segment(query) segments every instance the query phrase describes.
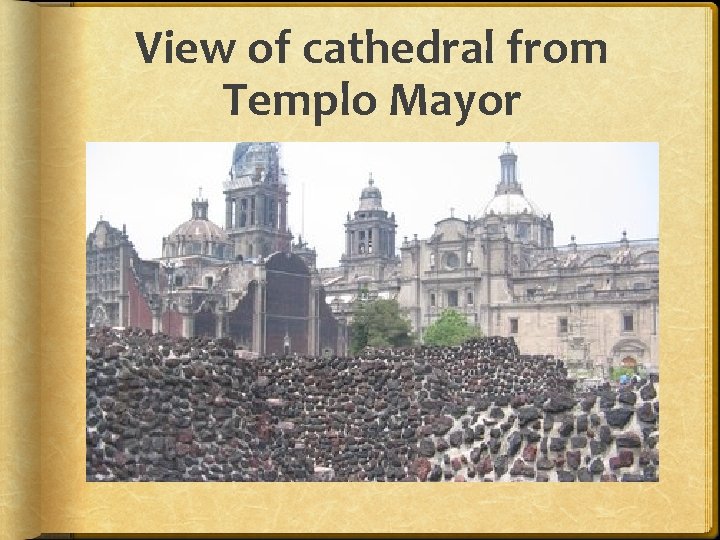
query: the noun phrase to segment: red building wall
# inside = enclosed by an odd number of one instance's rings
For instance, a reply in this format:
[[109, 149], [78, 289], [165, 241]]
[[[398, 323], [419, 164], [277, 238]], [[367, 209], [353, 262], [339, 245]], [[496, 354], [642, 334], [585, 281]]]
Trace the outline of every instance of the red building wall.
[[128, 317], [129, 326], [148, 330], [152, 330], [152, 314], [147, 299], [142, 295], [136, 278], [132, 273], [128, 273], [128, 288], [129, 304], [128, 308], [129, 312]]
[[161, 319], [161, 327], [163, 333], [173, 337], [182, 337], [182, 316], [177, 310], [168, 310], [163, 313]]

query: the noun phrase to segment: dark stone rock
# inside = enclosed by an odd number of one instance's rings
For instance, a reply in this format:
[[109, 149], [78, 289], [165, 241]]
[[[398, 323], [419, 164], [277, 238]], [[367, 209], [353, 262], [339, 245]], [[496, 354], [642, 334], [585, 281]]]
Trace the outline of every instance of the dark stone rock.
[[582, 400], [580, 405], [582, 410], [587, 413], [591, 411], [595, 404], [596, 400], [596, 396], [592, 395], [592, 396], [587, 397]]
[[509, 436], [507, 440], [507, 454], [512, 457], [516, 455], [520, 449], [522, 442], [522, 435], [516, 431]]
[[567, 440], [563, 437], [552, 437], [550, 444], [550, 450], [557, 452], [565, 450], [567, 444]]
[[658, 480], [656, 467], [653, 465], [649, 465], [643, 468], [643, 477], [644, 481], [649, 482], [657, 482]]
[[556, 394], [551, 396], [549, 401], [543, 405], [543, 409], [548, 412], [555, 413], [569, 411], [574, 407], [576, 403], [572, 396], [568, 394]]
[[442, 478], [443, 472], [440, 466], [438, 465], [434, 465], [428, 477], [428, 481], [435, 482], [440, 481]]
[[489, 473], [493, 470], [493, 459], [488, 456], [480, 460], [477, 470], [479, 476], [483, 476]]
[[537, 451], [537, 447], [533, 444], [527, 444], [523, 449], [522, 456], [523, 460], [527, 462], [534, 462], [536, 458]]
[[624, 473], [621, 478], [622, 483], [623, 482], [643, 482], [645, 477], [641, 474]]
[[563, 482], [574, 482], [576, 479], [576, 475], [574, 471], [557, 470], [558, 481]]
[[584, 436], [580, 435], [576, 435], [576, 436], [571, 437], [571, 445], [573, 449], [581, 448], [585, 448], [587, 445], [587, 438]]
[[604, 454], [607, 450], [607, 445], [601, 441], [597, 440], [591, 440], [590, 443], [591, 455], [595, 456]]
[[616, 400], [616, 392], [612, 391], [611, 389], [600, 394], [600, 399], [599, 408], [604, 410], [613, 408], [615, 404]]
[[634, 455], [633, 451], [623, 449], [618, 452], [618, 456], [620, 463], [620, 467], [628, 467], [633, 465], [634, 461]]
[[449, 442], [450, 446], [458, 448], [462, 444], [463, 440], [463, 432], [458, 430], [451, 433], [448, 437]]
[[502, 444], [500, 439], [494, 438], [496, 439], [491, 439], [488, 443], [488, 447], [489, 451], [493, 454], [497, 454], [500, 450]]
[[634, 409], [619, 408], [615, 408], [605, 412], [605, 417], [608, 424], [609, 425], [615, 428], [621, 428], [625, 427], [634, 413]]
[[506, 416], [505, 415], [502, 409], [498, 407], [494, 407], [489, 410], [488, 416], [493, 419], [498, 420], [502, 419]]
[[474, 442], [475, 438], [475, 434], [473, 430], [473, 429], [469, 428], [464, 429], [463, 434], [463, 442], [467, 444], [471, 444]]
[[641, 398], [645, 401], [651, 401], [657, 397], [657, 393], [653, 384], [652, 383], [648, 383], [640, 389], [640, 394]]
[[631, 432], [626, 432], [616, 436], [616, 444], [618, 448], [639, 448], [642, 443], [641, 437], [637, 433]]
[[600, 441], [607, 445], [611, 443], [613, 439], [612, 430], [606, 425], [600, 427], [598, 433]]
[[435, 419], [432, 424], [433, 434], [440, 436], [445, 436], [452, 427], [454, 422], [451, 416], [443, 416]]
[[513, 465], [510, 470], [510, 475], [513, 476], [519, 476], [523, 475], [524, 467], [525, 469], [525, 464], [522, 459], [516, 459], [513, 464]]
[[590, 466], [590, 472], [594, 474], [600, 474], [604, 472], [605, 468], [602, 460], [597, 458], [592, 461], [592, 462]]
[[628, 390], [623, 390], [618, 395], [618, 401], [624, 404], [634, 406], [637, 400], [635, 392]]
[[583, 482], [592, 482], [593, 480], [593, 475], [587, 468], [583, 467], [578, 470], [577, 477], [578, 481]]
[[525, 439], [529, 443], [536, 443], [541, 440], [542, 436], [539, 432], [531, 430], [525, 429], [520, 430], [520, 432]]
[[494, 461], [494, 469], [495, 473], [498, 477], [503, 475], [507, 472], [508, 468], [507, 463], [507, 456], [497, 456]]
[[603, 482], [616, 482], [617, 478], [615, 474], [608, 473], [606, 474], [602, 474], [601, 477], [600, 481]]
[[586, 414], [583, 414], [576, 417], [576, 430], [578, 434], [582, 433], [587, 431], [588, 425], [588, 418]]
[[573, 451], [567, 451], [566, 454], [567, 465], [572, 469], [576, 469], [580, 466], [581, 462], [581, 452], [577, 450]]
[[545, 457], [542, 457], [537, 460], [536, 467], [537, 470], [550, 470], [554, 468], [554, 463]]
[[439, 452], [444, 452], [449, 449], [449, 445], [447, 440], [444, 438], [439, 438], [436, 442], [436, 451]]
[[542, 417], [542, 412], [534, 406], [525, 406], [518, 409], [517, 413], [518, 421], [520, 426], [524, 426]]
[[547, 473], [543, 472], [538, 472], [535, 478], [536, 482], [548, 482], [549, 480]]
[[419, 444], [419, 455], [426, 457], [432, 457], [435, 455], [436, 447], [434, 443], [431, 439], [422, 439]]
[[655, 423], [657, 420], [657, 415], [654, 411], [651, 403], [645, 401], [637, 410], [637, 414], [638, 418], [641, 422], [650, 423]]

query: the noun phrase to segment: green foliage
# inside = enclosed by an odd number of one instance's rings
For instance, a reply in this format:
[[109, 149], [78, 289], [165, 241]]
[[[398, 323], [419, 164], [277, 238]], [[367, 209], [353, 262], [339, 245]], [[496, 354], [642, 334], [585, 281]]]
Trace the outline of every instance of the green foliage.
[[481, 337], [481, 331], [476, 327], [470, 325], [465, 317], [453, 309], [446, 309], [434, 323], [427, 328], [424, 334], [424, 343], [428, 345], [447, 346], [453, 346], [460, 345], [469, 339], [476, 337]]
[[357, 353], [367, 346], [374, 347], [407, 346], [413, 343], [410, 321], [401, 313], [397, 300], [391, 300], [379, 299], [371, 301], [360, 301], [356, 303], [353, 316], [353, 321], [350, 326], [352, 337], [350, 347], [353, 354]]
[[611, 365], [610, 372], [610, 378], [615, 381], [619, 381], [619, 380], [622, 375], [627, 375], [629, 378], [636, 374], [636, 369], [629, 367], [620, 366], [612, 367]]

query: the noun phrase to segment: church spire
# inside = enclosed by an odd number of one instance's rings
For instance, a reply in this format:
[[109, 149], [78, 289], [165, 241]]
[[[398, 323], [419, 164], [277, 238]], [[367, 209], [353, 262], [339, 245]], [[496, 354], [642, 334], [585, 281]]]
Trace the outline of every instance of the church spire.
[[511, 146], [511, 142], [507, 142], [505, 147], [499, 158], [501, 165], [501, 171], [500, 180], [497, 185], [496, 190], [496, 195], [508, 193], [514, 193], [523, 194], [522, 188], [517, 179], [517, 156]]

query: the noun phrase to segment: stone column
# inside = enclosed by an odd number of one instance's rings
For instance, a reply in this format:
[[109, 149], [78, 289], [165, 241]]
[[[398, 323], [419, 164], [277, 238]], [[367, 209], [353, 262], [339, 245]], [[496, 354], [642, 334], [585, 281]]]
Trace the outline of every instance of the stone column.
[[225, 305], [221, 304], [217, 310], [216, 333], [216, 338], [220, 338], [224, 337], [224, 323], [226, 315], [227, 309]]
[[376, 225], [372, 227], [372, 255], [375, 256], [380, 253], [379, 249], [380, 249], [379, 227]]
[[233, 228], [233, 199], [228, 195], [226, 198], [226, 229], [230, 229]]
[[162, 306], [162, 302], [159, 297], [154, 297], [151, 302], [152, 324], [152, 329], [153, 335], [162, 332], [161, 326]]
[[189, 338], [193, 337], [194, 330], [192, 306], [192, 301], [191, 297], [186, 297], [181, 303], [182, 325], [182, 337]]
[[129, 294], [118, 294], [119, 304], [119, 311], [118, 322], [119, 326], [124, 327], [128, 327], [129, 317]]
[[309, 290], [309, 302], [308, 325], [308, 355], [319, 355], [319, 331], [318, 322], [319, 304], [318, 306], [319, 298], [316, 284], [311, 279]]
[[264, 339], [264, 319], [265, 315], [264, 311], [265, 281], [258, 281], [255, 294], [253, 314], [252, 343], [252, 350], [261, 355], [265, 354]]

